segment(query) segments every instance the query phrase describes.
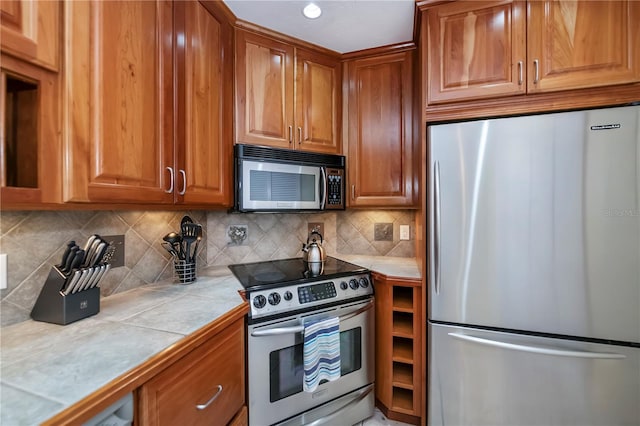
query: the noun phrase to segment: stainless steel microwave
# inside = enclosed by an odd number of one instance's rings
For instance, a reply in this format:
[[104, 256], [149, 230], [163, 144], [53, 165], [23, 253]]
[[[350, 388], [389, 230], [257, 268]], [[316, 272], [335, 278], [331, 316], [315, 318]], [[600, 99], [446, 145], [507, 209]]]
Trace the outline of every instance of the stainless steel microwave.
[[259, 146], [237, 144], [235, 148], [235, 209], [242, 212], [259, 211], [269, 212], [282, 211], [304, 211], [343, 210], [345, 206], [345, 157], [341, 155], [324, 154], [281, 149]]

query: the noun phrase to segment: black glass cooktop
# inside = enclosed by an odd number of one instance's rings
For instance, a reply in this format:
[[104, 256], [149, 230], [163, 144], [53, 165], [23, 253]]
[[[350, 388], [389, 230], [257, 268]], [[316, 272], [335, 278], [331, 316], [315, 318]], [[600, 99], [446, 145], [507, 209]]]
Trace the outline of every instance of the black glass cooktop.
[[302, 258], [296, 258], [240, 264], [228, 265], [230, 269], [246, 290], [252, 290], [324, 280], [368, 272], [368, 269], [328, 256], [320, 273], [315, 268], [311, 268]]

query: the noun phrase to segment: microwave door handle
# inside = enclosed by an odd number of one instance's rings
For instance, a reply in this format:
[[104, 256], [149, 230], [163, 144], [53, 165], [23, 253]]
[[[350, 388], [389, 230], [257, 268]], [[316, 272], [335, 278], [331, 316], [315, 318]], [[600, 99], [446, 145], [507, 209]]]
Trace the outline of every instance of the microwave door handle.
[[[304, 331], [304, 325], [295, 325], [297, 326], [285, 327], [281, 327], [273, 328], [262, 330], [254, 330], [251, 334], [253, 337], [270, 336], [290, 334], [295, 333], [299, 333]], [[351, 312], [339, 317], [339, 321], [345, 321], [354, 317], [372, 308], [375, 302], [372, 300], [364, 306]]]
[[327, 185], [328, 185], [326, 172], [325, 167], [321, 167], [320, 169], [321, 173], [321, 178], [320, 189], [322, 192], [322, 199], [320, 207], [321, 210], [324, 210], [326, 204], [327, 198]]

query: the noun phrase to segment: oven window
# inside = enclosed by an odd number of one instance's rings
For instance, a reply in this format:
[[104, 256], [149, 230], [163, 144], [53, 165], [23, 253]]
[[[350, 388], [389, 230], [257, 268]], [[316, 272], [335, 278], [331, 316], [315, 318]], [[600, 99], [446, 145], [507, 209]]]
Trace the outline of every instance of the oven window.
[[250, 200], [255, 201], [274, 201], [293, 202], [300, 201], [304, 202], [316, 200], [316, 177], [312, 174], [292, 173], [258, 170], [250, 170]]
[[[271, 352], [269, 357], [270, 371], [270, 401], [274, 402], [303, 391], [303, 377], [304, 373], [303, 356], [303, 346], [301, 343], [296, 345]], [[340, 339], [341, 377], [360, 369], [362, 361], [362, 350], [361, 327], [341, 332]]]

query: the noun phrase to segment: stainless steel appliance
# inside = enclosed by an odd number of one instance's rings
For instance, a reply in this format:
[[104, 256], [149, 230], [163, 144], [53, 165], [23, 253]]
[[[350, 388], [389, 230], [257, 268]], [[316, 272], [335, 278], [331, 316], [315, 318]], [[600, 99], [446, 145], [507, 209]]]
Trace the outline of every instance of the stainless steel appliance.
[[[250, 425], [353, 425], [371, 416], [374, 409], [374, 298], [369, 270], [331, 257], [326, 257], [321, 275], [311, 273], [306, 262], [299, 258], [233, 265], [228, 266], [245, 288], [250, 307], [248, 322], [248, 400]], [[313, 392], [303, 392], [303, 340], [304, 322], [339, 317], [341, 377], [334, 381], [325, 381]]]
[[293, 211], [336, 210], [345, 208], [345, 156], [279, 149], [259, 146], [237, 144], [235, 148], [235, 168], [236, 190], [235, 208], [239, 211]]
[[433, 425], [640, 425], [640, 205], [640, 106], [619, 107], [428, 126], [429, 170], [429, 368], [428, 424]]

